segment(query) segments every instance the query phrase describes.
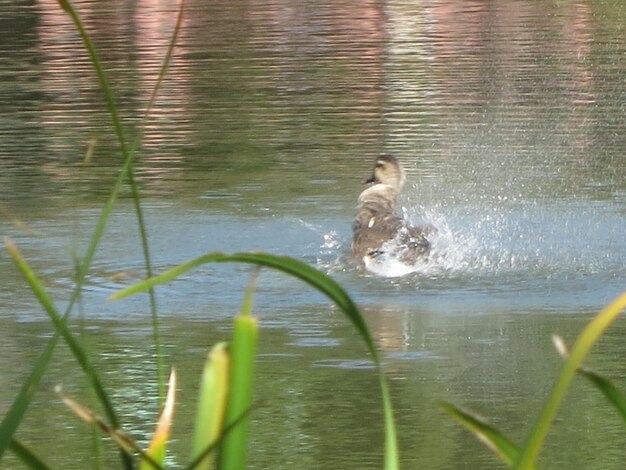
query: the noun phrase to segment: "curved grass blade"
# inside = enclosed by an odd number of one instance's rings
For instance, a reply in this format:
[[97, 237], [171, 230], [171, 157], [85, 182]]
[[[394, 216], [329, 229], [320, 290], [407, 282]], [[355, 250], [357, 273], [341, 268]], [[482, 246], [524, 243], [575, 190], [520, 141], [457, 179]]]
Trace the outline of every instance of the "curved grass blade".
[[578, 337], [569, 354], [542, 413], [539, 418], [522, 450], [514, 468], [525, 470], [533, 469], [540, 450], [559, 406], [565, 395], [570, 384], [590, 350], [604, 332], [622, 312], [626, 307], [626, 291], [606, 307], [596, 316], [591, 320]]
[[0, 424], [0, 459], [10, 444], [12, 437], [17, 429], [25, 413], [51, 358], [59, 338], [58, 333], [56, 333], [47, 344], [44, 350], [37, 361], [5, 416]]
[[624, 421], [626, 421], [626, 396], [608, 379], [586, 368], [580, 368], [578, 372], [583, 375], [593, 383], [604, 395], [617, 410]]
[[95, 369], [91, 364], [85, 350], [70, 330], [41, 283], [26, 261], [22, 256], [19, 250], [8, 238], [5, 242], [6, 247], [14, 262], [23, 275], [35, 295], [49, 316], [56, 329], [65, 340], [80, 365], [103, 405], [105, 412], [113, 427], [119, 427], [119, 421], [109, 398]]
[[445, 411], [461, 424], [475, 434], [477, 438], [487, 445], [495, 454], [509, 466], [512, 466], [519, 454], [519, 448], [496, 429], [485, 422], [476, 416], [462, 410], [449, 403], [443, 403], [441, 405]]
[[[85, 255], [78, 271], [76, 285], [62, 319], [67, 317], [72, 310], [82, 288], [83, 281], [94, 257], [97, 248], [104, 233], [106, 223], [112, 211], [113, 205], [127, 176], [132, 170], [133, 157], [141, 139], [138, 138], [133, 150], [128, 153], [121, 123], [109, 84], [92, 43], [71, 3], [67, 0], [59, 0], [60, 6], [69, 14], [79, 30], [82, 39], [89, 53], [112, 117], [116, 134], [120, 143], [125, 160], [108, 199], [102, 211], [91, 238]], [[57, 331], [46, 346], [33, 367], [26, 381], [0, 424], [0, 459], [9, 445], [10, 441], [27, 409], [37, 387], [46, 370], [59, 338]], [[179, 13], [175, 31], [144, 118], [148, 116], [170, 61], [174, 44], [179, 33], [185, 1], [181, 1]], [[164, 390], [162, 358], [157, 329], [155, 333], [157, 353], [157, 368], [159, 391]], [[131, 468], [130, 462], [125, 461], [125, 468]], [[152, 317], [157, 317], [155, 312]]]
[[[626, 421], [626, 397], [610, 380], [591, 370], [583, 366], [578, 368], [578, 373], [584, 376], [595, 385], [616, 408], [621, 417]], [[566, 360], [569, 355], [569, 351], [563, 339], [557, 335], [552, 335], [553, 342], [558, 353]]]
[[179, 265], [159, 275], [141, 282], [117, 292], [109, 297], [110, 300], [117, 300], [137, 293], [144, 292], [153, 287], [170, 281], [190, 270], [205, 264], [214, 262], [223, 263], [239, 262], [272, 268], [284, 272], [300, 279], [323, 293], [346, 313], [365, 341], [368, 349], [374, 360], [378, 362], [378, 354], [375, 345], [360, 311], [346, 292], [336, 281], [308, 265], [292, 258], [272, 255], [264, 253], [245, 253], [227, 254], [215, 252], [201, 256]]
[[[131, 148], [127, 144], [123, 126], [107, 76], [98, 56], [97, 52], [72, 3], [68, 0], [59, 0], [60, 5], [69, 15], [80, 34], [95, 70], [111, 116], [113, 126], [124, 160], [123, 168], [116, 182], [110, 199], [104, 209], [96, 229], [99, 239], [104, 231], [104, 226], [110, 214], [113, 203], [124, 181], [128, 177], [129, 184], [138, 224], [147, 278], [152, 276], [151, 258], [146, 227], [140, 202], [139, 191], [134, 176], [133, 167], [134, 157], [141, 144], [142, 136], [141, 128], [148, 119], [172, 58], [174, 48], [180, 34], [185, 2], [181, 0], [176, 23], [168, 48], [149, 101], [139, 126], [140, 131]], [[150, 291], [149, 297], [156, 351], [157, 380], [160, 402], [165, 398], [165, 370], [157, 317], [157, 306], [154, 292]], [[88, 249], [80, 274], [85, 276], [98, 243], [92, 243]]]
[[80, 35], [86, 50], [89, 54], [91, 63], [94, 68], [108, 107], [112, 120], [114, 130], [117, 138], [124, 152], [126, 151], [126, 140], [121, 120], [115, 102], [114, 96], [107, 77], [96, 50], [79, 16], [72, 3], [68, 0], [58, 0], [59, 4], [70, 17]]
[[151, 467], [155, 470], [163, 470], [163, 467], [139, 447], [137, 443], [118, 429], [113, 429], [100, 419], [88, 408], [80, 404], [67, 396], [63, 395], [59, 386], [56, 390], [67, 407], [71, 410], [81, 419], [87, 423], [98, 427], [102, 432], [110, 437], [118, 446], [124, 455], [126, 455], [130, 461], [132, 451], [136, 452], [144, 461], [149, 462]]
[[183, 22], [183, 16], [185, 9], [185, 0], [181, 0], [173, 33], [167, 48], [158, 76], [143, 117], [141, 125], [145, 123], [149, 117], [153, 106], [155, 102], [167, 71], [169, 68], [175, 47], [179, 37]]
[[51, 468], [28, 448], [15, 439], [12, 439], [10, 445], [10, 449], [25, 465], [31, 469], [36, 470], [51, 470]]
[[[11, 438], [15, 432], [49, 363], [59, 338], [58, 330], [48, 343], [39, 357], [18, 395], [0, 424], [0, 459], [8, 447]], [[123, 168], [104, 207], [92, 236], [86, 253], [79, 267], [76, 285], [62, 319], [65, 320], [71, 311], [81, 291], [84, 278], [90, 266], [100, 241], [104, 233], [105, 226], [112, 210], [113, 204], [131, 166], [132, 160], [127, 157]], [[121, 130], [121, 122], [118, 117], [112, 93], [102, 67], [90, 39], [71, 4], [66, 0], [59, 0], [59, 3], [64, 10], [69, 13], [78, 28], [84, 43], [89, 53], [114, 120], [117, 124], [114, 128], [119, 137]], [[128, 461], [125, 467], [129, 467]], [[121, 136], [123, 141], [123, 132]]]
[[207, 448], [211, 448], [218, 443], [222, 432], [227, 401], [230, 360], [227, 343], [221, 342], [213, 347], [209, 353], [202, 374], [198, 402], [194, 435], [194, 444], [192, 454], [192, 461], [196, 469], [208, 470], [213, 468], [215, 459], [212, 455], [205, 453]]
[[[142, 128], [148, 119], [169, 66], [181, 29], [185, 2], [181, 0], [176, 23], [169, 45], [149, 101], [140, 125], [140, 131], [131, 150], [125, 156], [127, 160], [134, 160], [131, 156], [135, 154], [141, 144], [142, 138]], [[139, 190], [131, 166], [128, 172], [128, 179], [138, 225], [141, 244], [147, 279], [153, 276], [151, 257], [148, 239], [148, 234], [140, 201]], [[150, 289], [149, 297], [155, 352], [155, 356], [157, 375], [157, 384], [161, 405], [165, 397], [165, 366], [163, 358], [162, 343], [160, 339], [156, 297], [154, 291]]]
[[172, 369], [168, 386], [167, 396], [153, 436], [148, 448], [143, 457], [140, 465], [139, 470], [151, 470], [155, 468], [154, 462], [163, 468], [164, 465], [167, 442], [170, 436], [174, 413], [176, 390], [176, 376], [175, 369]]
[[339, 307], [348, 317], [359, 332], [367, 347], [377, 367], [385, 417], [385, 468], [389, 470], [399, 468], [399, 457], [397, 445], [397, 439], [390, 396], [387, 383], [382, 371], [376, 346], [360, 311], [346, 292], [336, 281], [306, 264], [291, 258], [278, 256], [262, 253], [239, 253], [230, 255], [221, 253], [210, 253], [179, 265], [159, 275], [136, 284], [114, 294], [108, 298], [114, 300], [145, 291], [155, 286], [172, 280], [178, 276], [196, 267], [213, 262], [235, 262], [252, 264], [267, 267], [278, 270], [296, 277], [315, 288], [325, 295]]

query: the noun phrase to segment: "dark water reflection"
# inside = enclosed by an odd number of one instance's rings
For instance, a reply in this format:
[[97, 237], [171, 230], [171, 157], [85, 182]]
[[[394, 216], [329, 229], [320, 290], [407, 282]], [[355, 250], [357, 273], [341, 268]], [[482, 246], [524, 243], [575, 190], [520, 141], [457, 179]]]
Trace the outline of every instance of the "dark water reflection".
[[[405, 468], [500, 468], [495, 459], [435, 406], [438, 399], [464, 404], [490, 418], [518, 442], [524, 441], [560, 364], [548, 337], [557, 331], [571, 341], [593, 313], [624, 289], [626, 206], [626, 8], [617, 1], [515, 1], [348, 2], [336, 0], [320, 5], [297, 2], [189, 2], [177, 51], [152, 116], [143, 123], [144, 136], [136, 167], [157, 271], [209, 251], [266, 250], [304, 260], [337, 277], [363, 306], [384, 356], [397, 410]], [[0, 235], [14, 237], [63, 308], [72, 284], [73, 256], [83, 252], [122, 161], [93, 71], [77, 34], [56, 1], [0, 0]], [[381, 462], [382, 434], [378, 389], [364, 349], [345, 320], [318, 295], [277, 274], [263, 273], [256, 302], [263, 327], [251, 460], [253, 468], [378, 468]], [[122, 194], [88, 278], [82, 305], [84, 334], [129, 427], [137, 436], [149, 431], [155, 414], [151, 336], [144, 298], [111, 304], [105, 296], [143, 275], [132, 206]], [[344, 259], [356, 195], [373, 158], [384, 151], [401, 157], [410, 180], [403, 202], [406, 217], [439, 226], [435, 262], [401, 279], [382, 279], [357, 273]], [[175, 450], [184, 461], [194, 408], [194, 387], [207, 347], [224, 336], [249, 274], [244, 267], [218, 266], [197, 270], [158, 291], [169, 362], [181, 370], [181, 402]], [[139, 127], [174, 25], [178, 5], [146, 1], [76, 2], [112, 81], [130, 141]], [[576, 383], [545, 451], [544, 468], [622, 468], [622, 428], [615, 416], [585, 383]], [[7, 410], [51, 331], [37, 305], [5, 255], [0, 255], [0, 377], [0, 410]], [[58, 468], [78, 468], [91, 450], [84, 428], [59, 405], [51, 390], [61, 376], [68, 392], [88, 397], [85, 384], [67, 350], [61, 349], [18, 437], [46, 453]], [[592, 365], [623, 383], [623, 323], [619, 322], [590, 358]]]

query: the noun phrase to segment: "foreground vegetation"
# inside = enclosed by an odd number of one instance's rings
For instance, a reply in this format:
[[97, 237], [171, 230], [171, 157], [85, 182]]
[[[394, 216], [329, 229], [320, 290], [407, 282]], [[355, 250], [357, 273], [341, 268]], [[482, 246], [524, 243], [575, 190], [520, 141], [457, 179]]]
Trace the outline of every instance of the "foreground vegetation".
[[[167, 387], [153, 285], [166, 281], [187, 270], [208, 262], [239, 262], [278, 270], [298, 278], [325, 294], [347, 315], [363, 338], [368, 351], [377, 366], [385, 415], [385, 469], [398, 468], [397, 442], [388, 387], [381, 368], [377, 350], [360, 311], [342, 287], [327, 276], [299, 261], [265, 254], [247, 253], [228, 255], [213, 253], [179, 266], [157, 277], [153, 277], [148, 237], [141, 206], [141, 201], [133, 171], [134, 160], [141, 144], [141, 128], [150, 119], [150, 113], [167, 70], [181, 26], [185, 4], [181, 3], [175, 30], [151, 97], [139, 128], [139, 133], [130, 145], [108, 80], [95, 48], [76, 10], [70, 1], [60, 0], [60, 5], [71, 18], [79, 32], [93, 65], [109, 111], [124, 163], [92, 235], [85, 255], [77, 264], [76, 285], [67, 309], [61, 313], [15, 244], [9, 240], [4, 241], [7, 249], [54, 325], [55, 333], [44, 349], [17, 397], [0, 425], [0, 458], [9, 448], [33, 469], [49, 467], [24, 445], [15, 439], [14, 435], [49, 364], [54, 350], [61, 338], [66, 342], [94, 391], [106, 415], [106, 420], [99, 419], [88, 409], [66, 396], [61, 397], [80, 417], [98, 427], [120, 445], [120, 465], [124, 468], [164, 468], [165, 448], [169, 435], [175, 399], [175, 372], [171, 372]], [[148, 449], [144, 450], [120, 431], [122, 424], [99, 371], [94, 367], [85, 347], [68, 326], [68, 321], [78, 298], [116, 200], [124, 183], [130, 186], [143, 248], [147, 281], [115, 296], [119, 297], [134, 291], [149, 290], [157, 368], [157, 380], [162, 413]], [[210, 468], [215, 466], [226, 469], [245, 468], [246, 430], [250, 412], [253, 368], [258, 325], [251, 313], [251, 301], [254, 282], [250, 283], [240, 315], [235, 318], [232, 338], [229, 345], [218, 344], [210, 351], [204, 371], [199, 399], [193, 456], [187, 468]]]
[[[16, 398], [0, 424], [0, 458], [10, 448], [29, 468], [50, 468], [46, 463], [14, 436], [49, 365], [54, 351], [60, 340], [66, 343], [94, 392], [106, 417], [102, 418], [60, 391], [60, 398], [82, 419], [99, 429], [118, 444], [120, 449], [119, 464], [121, 468], [160, 469], [166, 466], [166, 449], [170, 436], [176, 399], [176, 373], [166, 371], [153, 288], [207, 263], [244, 263], [255, 267], [240, 313], [235, 317], [231, 342], [214, 345], [209, 351], [202, 375], [198, 399], [192, 454], [185, 468], [243, 469], [246, 465], [247, 427], [251, 413], [255, 355], [258, 338], [258, 320], [253, 316], [251, 306], [258, 269], [273, 269], [299, 279], [328, 297], [346, 316], [363, 339], [367, 351], [376, 365], [384, 411], [385, 446], [384, 469], [400, 468], [397, 440], [389, 391], [376, 346], [360, 311], [345, 290], [330, 277], [297, 260], [260, 253], [211, 253], [186, 262], [155, 276], [152, 269], [148, 232], [143, 219], [140, 195], [134, 178], [133, 165], [141, 144], [141, 132], [130, 143], [102, 64], [73, 4], [67, 0], [60, 0], [60, 5], [72, 19], [89, 54], [106, 102], [124, 162], [95, 228], [85, 254], [77, 264], [76, 284], [68, 306], [62, 313], [11, 239], [4, 242], [7, 250], [54, 325], [54, 335], [45, 346]], [[123, 426], [100, 371], [94, 366], [85, 346], [69, 327], [71, 316], [119, 193], [125, 183], [130, 187], [140, 232], [145, 264], [146, 280], [113, 295], [114, 300], [140, 292], [149, 292], [152, 318], [159, 397], [156, 404], [162, 411], [149, 445], [145, 449], [120, 431]], [[525, 443], [519, 446], [477, 417], [447, 402], [441, 405], [449, 414], [477, 435], [512, 469], [534, 469], [542, 446], [559, 407], [575, 375], [580, 373], [591, 380], [626, 420], [626, 398], [606, 379], [583, 367], [583, 361], [603, 333], [626, 307], [626, 293], [607, 307], [588, 324], [569, 351], [557, 336], [554, 342], [564, 358], [564, 365], [543, 410]], [[184, 7], [181, 3], [177, 24], [160, 73], [142, 121], [143, 126], [150, 118], [151, 110], [168, 67], [180, 29]]]

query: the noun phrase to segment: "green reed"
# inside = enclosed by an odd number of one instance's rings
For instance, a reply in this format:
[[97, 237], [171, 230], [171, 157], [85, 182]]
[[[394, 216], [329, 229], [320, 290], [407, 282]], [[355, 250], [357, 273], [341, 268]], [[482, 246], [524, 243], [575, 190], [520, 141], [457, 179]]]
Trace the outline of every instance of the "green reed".
[[600, 338], [606, 329], [613, 323], [626, 307], [626, 291], [606, 307], [586, 325], [569, 352], [560, 337], [554, 337], [556, 347], [564, 358], [565, 362], [540, 415], [523, 446], [517, 446], [496, 429], [492, 427], [479, 418], [448, 403], [443, 404], [444, 409], [455, 419], [471, 431], [500, 457], [508, 466], [517, 470], [531, 470], [536, 468], [536, 462], [545, 439], [555, 418], [557, 412], [577, 372], [591, 381], [605, 396], [626, 422], [626, 397], [607, 379], [583, 367], [583, 362], [593, 346]]
[[[328, 276], [306, 264], [291, 258], [262, 253], [243, 253], [227, 254], [215, 252], [201, 256], [181, 264], [155, 277], [146, 280], [129, 287], [111, 296], [112, 301], [145, 291], [156, 286], [170, 281], [194, 268], [210, 263], [244, 263], [277, 270], [301, 280], [322, 293], [340, 308], [360, 334], [376, 366], [381, 390], [385, 420], [385, 455], [384, 468], [389, 470], [399, 468], [399, 458], [396, 433], [392, 406], [387, 383], [382, 368], [378, 352], [360, 309], [356, 305], [348, 294], [338, 283]], [[234, 412], [234, 416], [240, 416], [243, 407]], [[234, 467], [229, 466], [223, 468], [244, 468], [240, 462], [240, 466]]]
[[[110, 436], [120, 447], [123, 468], [136, 468], [131, 454], [140, 454], [140, 468], [163, 468], [175, 400], [171, 382], [166, 398], [163, 359], [156, 303], [153, 288], [158, 282], [165, 282], [184, 270], [209, 262], [244, 262], [277, 269], [301, 279], [324, 293], [342, 309], [362, 335], [378, 369], [385, 412], [386, 446], [385, 468], [398, 469], [397, 443], [390, 398], [375, 346], [361, 313], [345, 291], [329, 277], [298, 261], [269, 255], [246, 253], [232, 255], [212, 254], [182, 265], [158, 277], [153, 277], [148, 237], [133, 169], [135, 157], [141, 145], [142, 127], [148, 119], [167, 69], [181, 28], [184, 5], [181, 1], [176, 26], [161, 69], [135, 139], [130, 144], [104, 67], [77, 11], [69, 0], [59, 0], [59, 4], [72, 20], [88, 53], [109, 111], [113, 128], [123, 157], [123, 164], [94, 229], [84, 256], [76, 262], [76, 283], [67, 308], [62, 314], [12, 240], [5, 240], [6, 248], [49, 317], [55, 329], [55, 334], [47, 344], [9, 410], [0, 424], [0, 458], [8, 448], [31, 468], [48, 468], [46, 464], [24, 445], [13, 437], [48, 366], [54, 350], [60, 338], [64, 340], [83, 371], [105, 412], [108, 423], [99, 419], [91, 411], [67, 397], [62, 398], [76, 414]], [[163, 411], [149, 448], [144, 451], [120, 431], [121, 424], [98, 371], [93, 365], [86, 349], [68, 327], [68, 320], [77, 300], [122, 186], [127, 182], [131, 190], [148, 280], [133, 289], [149, 292], [157, 367], [157, 382]], [[218, 346], [210, 356], [204, 372], [218, 378], [220, 382], [202, 390], [199, 399], [199, 421], [208, 409], [212, 413], [223, 413], [223, 421], [208, 427], [201, 420], [197, 423], [193, 458], [188, 468], [211, 468], [216, 459], [208, 458], [213, 451], [219, 450], [218, 468], [236, 469], [245, 467], [246, 429], [251, 406], [253, 368], [257, 330], [256, 320], [250, 314], [253, 286], [247, 292], [241, 314], [236, 318], [232, 342], [228, 347]], [[217, 357], [227, 357], [229, 374], [225, 375]], [[226, 399], [216, 400], [212, 396], [226, 393]]]
[[[73, 4], [68, 0], [58, 0], [72, 20], [88, 53], [106, 102], [123, 160], [120, 172], [104, 205], [84, 255], [77, 263], [76, 283], [67, 308], [61, 313], [34, 271], [11, 240], [5, 240], [6, 248], [54, 325], [54, 335], [46, 344], [17, 396], [0, 424], [0, 459], [8, 448], [31, 469], [48, 469], [46, 463], [26, 446], [13, 437], [46, 370], [60, 338], [65, 341], [104, 410], [106, 422], [96, 417], [94, 413], [67, 397], [62, 398], [76, 414], [111, 437], [121, 448], [121, 467], [132, 469], [139, 465], [140, 470], [165, 468], [166, 447], [170, 437], [175, 403], [175, 372], [171, 376], [167, 387], [154, 288], [192, 269], [211, 263], [242, 263], [279, 271], [301, 280], [330, 299], [347, 317], [361, 336], [376, 366], [384, 411], [385, 445], [384, 469], [399, 469], [397, 438], [388, 385], [382, 370], [378, 351], [361, 312], [344, 289], [330, 277], [297, 260], [261, 253], [210, 253], [183, 263], [154, 277], [150, 253], [148, 233], [141, 206], [141, 200], [133, 170], [135, 157], [141, 146], [141, 129], [148, 119], [169, 65], [181, 26], [184, 6], [181, 1], [177, 22], [158, 77], [137, 134], [130, 144], [104, 68]], [[78, 298], [120, 191], [126, 182], [130, 188], [139, 230], [147, 279], [111, 296], [116, 299], [141, 292], [149, 292], [157, 370], [156, 380], [162, 411], [149, 447], [145, 451], [121, 432], [121, 422], [99, 372], [94, 366], [86, 349], [68, 326], [68, 320]], [[258, 338], [258, 321], [252, 314], [253, 280], [246, 292], [240, 314], [235, 317], [232, 341], [214, 346], [207, 357], [200, 386], [192, 454], [186, 468], [244, 469], [246, 464], [247, 425], [253, 410], [252, 397], [255, 355]], [[576, 374], [582, 374], [598, 388], [626, 421], [626, 398], [609, 380], [583, 367], [583, 361], [593, 346], [626, 306], [625, 293], [599, 313], [580, 334], [570, 351], [557, 341], [565, 362], [542, 412], [524, 444], [519, 447], [496, 429], [472, 414], [447, 403], [442, 405], [449, 414], [479, 437], [511, 468], [527, 470], [535, 468], [537, 458], [561, 403]]]
[[[65, 331], [65, 340], [73, 344], [70, 348], [81, 365], [85, 366], [85, 353], [79, 341], [73, 339], [72, 333], [64, 326], [72, 311], [82, 289], [83, 284], [103, 235], [108, 220], [113, 210], [113, 206], [124, 183], [128, 179], [131, 184], [132, 197], [134, 201], [140, 230], [140, 234], [148, 276], [152, 275], [148, 244], [148, 239], [141, 213], [140, 199], [133, 176], [133, 167], [134, 157], [141, 143], [141, 135], [137, 136], [133, 146], [129, 147], [120, 115], [105, 70], [100, 61], [97, 52], [72, 3], [67, 0], [59, 0], [60, 6], [67, 12], [79, 32], [85, 48], [89, 55], [108, 108], [114, 130], [124, 159], [124, 163], [101, 213], [93, 232], [85, 254], [79, 263], [76, 278], [76, 284], [65, 312], [60, 316], [48, 297], [42, 304], [48, 313], [54, 312], [57, 328], [53, 337], [47, 344], [6, 415], [0, 424], [0, 459], [9, 446], [48, 365], [61, 333]], [[163, 64], [161, 68], [142, 122], [147, 120], [169, 65], [175, 43], [182, 23], [183, 4], [181, 1], [177, 24]], [[111, 403], [95, 369], [87, 367], [87, 374], [113, 425], [119, 424]], [[151, 304], [154, 330], [159, 390], [162, 398], [164, 386], [161, 345], [158, 334], [158, 325], [154, 297], [151, 293]], [[35, 292], [44, 292], [33, 271], [29, 283], [37, 285]], [[130, 469], [130, 464], [126, 462], [124, 466]]]

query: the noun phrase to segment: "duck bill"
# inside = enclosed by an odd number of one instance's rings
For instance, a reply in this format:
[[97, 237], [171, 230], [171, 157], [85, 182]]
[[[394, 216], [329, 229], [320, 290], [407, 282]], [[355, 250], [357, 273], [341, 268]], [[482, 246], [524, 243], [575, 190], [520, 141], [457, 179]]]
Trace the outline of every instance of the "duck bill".
[[375, 175], [373, 174], [363, 180], [363, 183], [366, 184], [372, 183], [376, 181]]

